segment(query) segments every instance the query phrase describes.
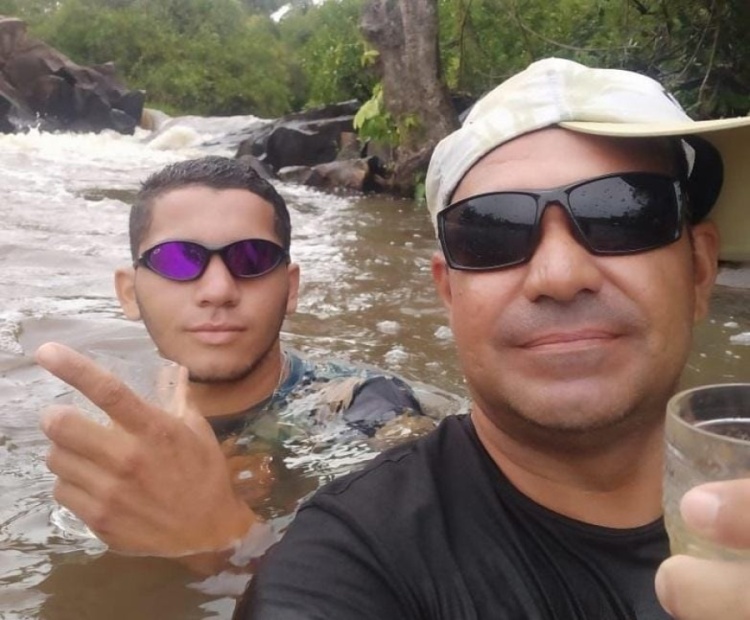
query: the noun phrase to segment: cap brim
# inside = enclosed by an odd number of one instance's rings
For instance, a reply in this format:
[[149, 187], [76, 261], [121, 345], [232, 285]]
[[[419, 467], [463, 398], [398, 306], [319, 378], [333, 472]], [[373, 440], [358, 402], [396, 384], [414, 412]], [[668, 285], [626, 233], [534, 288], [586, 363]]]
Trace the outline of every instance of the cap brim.
[[720, 259], [732, 261], [750, 261], [750, 192], [746, 189], [750, 175], [750, 117], [736, 118], [688, 122], [662, 123], [624, 123], [568, 121], [559, 123], [562, 128], [582, 133], [622, 138], [683, 136], [698, 135], [712, 144], [721, 154], [724, 167], [724, 181], [716, 202], [708, 217], [717, 224], [721, 235]]
[[698, 121], [666, 123], [662, 121], [658, 123], [626, 123], [575, 121], [566, 121], [558, 123], [561, 127], [583, 133], [615, 137], [662, 137], [697, 134], [708, 138], [707, 133], [723, 131], [750, 126], [750, 116], [746, 117]]

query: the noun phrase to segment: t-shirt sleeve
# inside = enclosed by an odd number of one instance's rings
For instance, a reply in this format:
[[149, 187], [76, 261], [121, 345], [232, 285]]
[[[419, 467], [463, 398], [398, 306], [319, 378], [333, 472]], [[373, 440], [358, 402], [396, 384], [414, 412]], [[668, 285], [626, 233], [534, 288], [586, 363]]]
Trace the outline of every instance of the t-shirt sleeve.
[[404, 381], [396, 377], [379, 376], [368, 379], [355, 391], [352, 401], [343, 414], [344, 419], [348, 425], [371, 437], [379, 427], [400, 415], [422, 415], [422, 409], [411, 389]]
[[402, 608], [387, 572], [368, 544], [350, 527], [336, 516], [313, 504], [301, 509], [285, 537], [263, 559], [257, 573], [237, 606], [233, 620], [388, 620], [400, 620], [408, 617]]

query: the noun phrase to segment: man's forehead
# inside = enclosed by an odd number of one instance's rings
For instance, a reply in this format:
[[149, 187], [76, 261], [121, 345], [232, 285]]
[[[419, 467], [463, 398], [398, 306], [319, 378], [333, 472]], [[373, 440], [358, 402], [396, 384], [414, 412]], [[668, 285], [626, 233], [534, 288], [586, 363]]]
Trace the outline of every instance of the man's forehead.
[[247, 188], [237, 187], [216, 187], [202, 183], [190, 183], [171, 187], [165, 187], [156, 193], [153, 199], [154, 203], [164, 200], [175, 195], [182, 197], [188, 197], [194, 195], [204, 197], [211, 196], [218, 197], [235, 196], [241, 199], [265, 200], [254, 192]]
[[495, 148], [471, 167], [458, 185], [451, 202], [480, 193], [513, 189], [524, 190], [547, 189], [611, 173], [636, 171], [676, 173], [675, 150], [668, 140], [662, 139], [613, 138], [583, 134], [556, 127], [552, 127], [525, 134]]
[[233, 208], [239, 211], [246, 210], [249, 218], [257, 217], [266, 211], [272, 216], [274, 212], [273, 205], [264, 198], [245, 188], [217, 188], [200, 184], [193, 184], [172, 188], [168, 188], [154, 196], [151, 202], [152, 208], [152, 217], [163, 211], [193, 210], [195, 217], [210, 219], [216, 218], [216, 210], [223, 208]]
[[203, 185], [190, 185], [167, 190], [154, 197], [152, 202], [149, 226], [142, 244], [149, 245], [156, 239], [181, 239], [199, 241], [211, 241], [210, 237], [223, 242], [224, 238], [232, 240], [239, 235], [243, 238], [267, 236], [263, 232], [273, 233], [275, 228], [275, 214], [273, 206], [266, 200], [254, 193], [244, 189], [226, 188], [215, 188]]

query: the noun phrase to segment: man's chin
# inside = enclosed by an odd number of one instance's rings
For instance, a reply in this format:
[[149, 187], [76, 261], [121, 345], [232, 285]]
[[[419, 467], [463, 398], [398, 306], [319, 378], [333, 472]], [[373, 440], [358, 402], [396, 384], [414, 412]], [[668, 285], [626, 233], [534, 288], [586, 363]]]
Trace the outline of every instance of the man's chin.
[[548, 416], [532, 415], [524, 416], [528, 422], [540, 429], [545, 429], [551, 433], [563, 435], [577, 435], [581, 433], [601, 431], [621, 427], [628, 418], [629, 412], [595, 411], [588, 411], [584, 416], [579, 408], [571, 409], [560, 408]]
[[238, 369], [188, 369], [188, 375], [189, 381], [193, 383], [207, 385], [222, 385], [239, 382], [250, 376], [255, 368], [255, 364]]
[[638, 417], [638, 403], [634, 402], [628, 390], [618, 390], [615, 385], [593, 381], [570, 381], [538, 385], [533, 389], [513, 394], [513, 398], [507, 403], [517, 419], [524, 420], [527, 425], [536, 428], [538, 432], [546, 431], [553, 434], [572, 434], [621, 427], [632, 416]]

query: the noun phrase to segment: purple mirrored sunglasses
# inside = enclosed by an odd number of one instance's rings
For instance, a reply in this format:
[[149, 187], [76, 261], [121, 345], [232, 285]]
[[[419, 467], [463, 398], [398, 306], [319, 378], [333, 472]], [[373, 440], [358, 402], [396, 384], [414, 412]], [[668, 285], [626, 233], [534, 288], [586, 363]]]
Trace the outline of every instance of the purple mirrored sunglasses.
[[272, 271], [288, 258], [286, 250], [274, 242], [263, 239], [243, 239], [218, 248], [210, 248], [195, 242], [177, 240], [160, 243], [143, 252], [136, 262], [136, 266], [142, 266], [167, 279], [175, 281], [190, 281], [198, 279], [203, 275], [213, 255], [218, 254], [233, 277], [246, 279], [259, 277]]

